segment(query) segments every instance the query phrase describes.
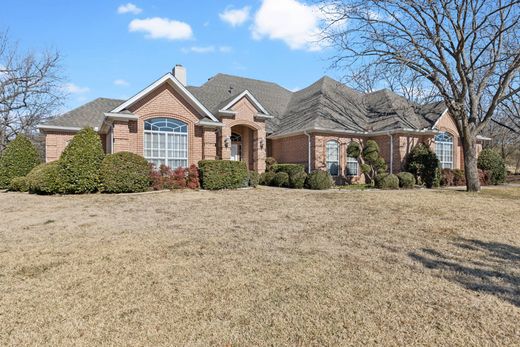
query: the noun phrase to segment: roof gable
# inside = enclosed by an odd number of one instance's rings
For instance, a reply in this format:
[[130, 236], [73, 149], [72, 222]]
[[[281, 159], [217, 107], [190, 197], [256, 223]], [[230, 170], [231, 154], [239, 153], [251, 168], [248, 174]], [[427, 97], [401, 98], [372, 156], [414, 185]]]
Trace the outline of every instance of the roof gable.
[[216, 122], [219, 122], [212, 113], [185, 87], [170, 73], [168, 73], [126, 101], [122, 104], [112, 110], [111, 109], [111, 113], [118, 113], [123, 111], [143, 98], [153, 91], [158, 88], [164, 83], [169, 83], [180, 95], [184, 97], [187, 102], [199, 112], [204, 117], [206, 117]]

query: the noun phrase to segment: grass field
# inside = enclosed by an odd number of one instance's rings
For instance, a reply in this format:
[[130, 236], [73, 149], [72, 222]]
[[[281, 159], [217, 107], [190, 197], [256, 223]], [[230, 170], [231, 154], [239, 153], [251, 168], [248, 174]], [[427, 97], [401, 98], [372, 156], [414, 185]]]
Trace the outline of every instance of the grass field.
[[337, 191], [317, 192], [262, 188], [224, 192], [171, 192], [124, 196], [104, 195], [49, 197], [15, 193], [0, 193], [0, 345], [150, 346], [169, 345], [201, 346], [414, 345], [514, 345], [520, 341], [520, 188], [488, 189], [479, 194], [469, 194], [458, 191]]

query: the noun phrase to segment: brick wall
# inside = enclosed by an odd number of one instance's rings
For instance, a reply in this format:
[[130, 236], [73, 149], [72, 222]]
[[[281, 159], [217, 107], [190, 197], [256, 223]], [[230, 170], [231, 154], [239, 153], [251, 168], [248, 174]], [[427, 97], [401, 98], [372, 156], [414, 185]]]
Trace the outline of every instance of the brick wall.
[[[45, 133], [45, 154], [46, 162], [51, 162], [59, 159], [59, 158], [71, 139], [74, 137], [75, 133], [71, 132], [66, 132], [50, 131]], [[104, 150], [106, 153], [106, 135], [100, 133], [100, 139]]]

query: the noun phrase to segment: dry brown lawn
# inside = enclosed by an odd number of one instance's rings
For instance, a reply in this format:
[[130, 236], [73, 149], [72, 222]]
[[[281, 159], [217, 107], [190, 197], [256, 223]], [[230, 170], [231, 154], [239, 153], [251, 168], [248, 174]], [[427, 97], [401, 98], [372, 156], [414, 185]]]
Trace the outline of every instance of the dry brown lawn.
[[520, 188], [498, 189], [491, 193], [471, 194], [455, 191], [341, 191], [315, 192], [262, 188], [227, 192], [181, 192], [118, 196], [106, 195], [51, 197], [14, 193], [0, 193], [0, 345], [150, 346], [169, 345], [201, 346], [414, 345], [514, 345], [520, 342]]

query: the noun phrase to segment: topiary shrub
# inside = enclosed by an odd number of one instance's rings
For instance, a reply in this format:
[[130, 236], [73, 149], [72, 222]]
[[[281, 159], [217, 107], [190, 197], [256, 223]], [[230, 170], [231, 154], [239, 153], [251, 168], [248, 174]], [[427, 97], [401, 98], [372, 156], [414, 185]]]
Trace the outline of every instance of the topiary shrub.
[[301, 182], [302, 177], [305, 172], [305, 166], [300, 164], [274, 164], [272, 169], [275, 173], [282, 172], [286, 172], [289, 176], [289, 182], [288, 187], [293, 188], [302, 188], [304, 183]]
[[64, 192], [64, 185], [61, 180], [59, 162], [55, 161], [53, 162], [41, 164], [35, 167], [26, 177], [28, 188], [30, 193], [42, 194], [46, 195], [62, 193]]
[[22, 135], [18, 135], [14, 140], [9, 143], [3, 152], [0, 158], [0, 189], [4, 189], [8, 188], [13, 178], [26, 176], [30, 171], [40, 163], [39, 155], [36, 148], [26, 136]]
[[271, 171], [266, 171], [260, 175], [260, 185], [270, 186], [273, 179], [275, 175], [275, 173]]
[[276, 172], [271, 182], [271, 185], [277, 187], [288, 187], [289, 185], [289, 175], [285, 172]]
[[333, 180], [331, 176], [328, 171], [317, 170], [313, 172], [308, 175], [305, 183], [305, 187], [309, 189], [318, 190], [323, 190], [330, 189], [333, 185]]
[[478, 168], [485, 171], [490, 171], [490, 183], [496, 185], [500, 184], [505, 182], [507, 171], [506, 173], [506, 168], [505, 163], [503, 159], [500, 154], [493, 150], [486, 147], [480, 154], [478, 158]]
[[11, 180], [8, 190], [12, 191], [25, 192], [28, 192], [29, 189], [26, 177], [16, 177]]
[[266, 167], [266, 171], [273, 171], [273, 166], [277, 164], [277, 162], [275, 158], [271, 157], [267, 157], [265, 160]]
[[454, 184], [454, 175], [453, 170], [452, 170], [448, 168], [445, 168], [441, 170], [441, 174], [440, 185], [443, 186], [447, 187], [455, 185]]
[[401, 172], [397, 174], [397, 175], [399, 182], [399, 187], [405, 189], [409, 189], [414, 188], [416, 182], [415, 179], [414, 175], [408, 172]]
[[99, 184], [99, 172], [104, 156], [102, 145], [99, 135], [91, 128], [85, 128], [75, 135], [63, 152], [59, 161], [59, 170], [64, 186], [64, 192], [76, 194], [95, 192], [98, 188]]
[[411, 173], [416, 177], [417, 181], [421, 181], [428, 188], [437, 187], [440, 183], [440, 172], [438, 168], [440, 164], [435, 153], [430, 148], [430, 147], [423, 143], [420, 143], [414, 147], [407, 157], [405, 167], [406, 171]]
[[[387, 166], [384, 159], [380, 154], [380, 150], [378, 145], [376, 141], [372, 140], [368, 140], [365, 144], [361, 153], [364, 162], [361, 166], [361, 170], [367, 177], [369, 182], [373, 183], [375, 176], [383, 173], [387, 170]], [[351, 147], [351, 153], [349, 153], [349, 157], [350, 156], [355, 154]]]
[[204, 189], [212, 190], [225, 189], [234, 189], [242, 187], [245, 181], [247, 182], [249, 174], [246, 164], [240, 161], [220, 160], [203, 160], [199, 162], [201, 187]]
[[150, 186], [149, 170], [149, 164], [143, 157], [133, 153], [127, 152], [120, 152], [108, 155], [103, 160], [100, 169], [100, 191], [108, 193], [125, 193], [140, 192], [148, 190]]
[[257, 187], [259, 183], [260, 179], [260, 176], [257, 171], [250, 171], [249, 174], [249, 186], [252, 187]]
[[454, 169], [453, 172], [453, 185], [456, 186], [464, 186], [466, 185], [465, 172], [462, 170], [458, 169]]
[[399, 187], [399, 179], [396, 175], [392, 174], [383, 173], [378, 175], [377, 175], [374, 180], [375, 186], [376, 188], [381, 189], [398, 189]]

